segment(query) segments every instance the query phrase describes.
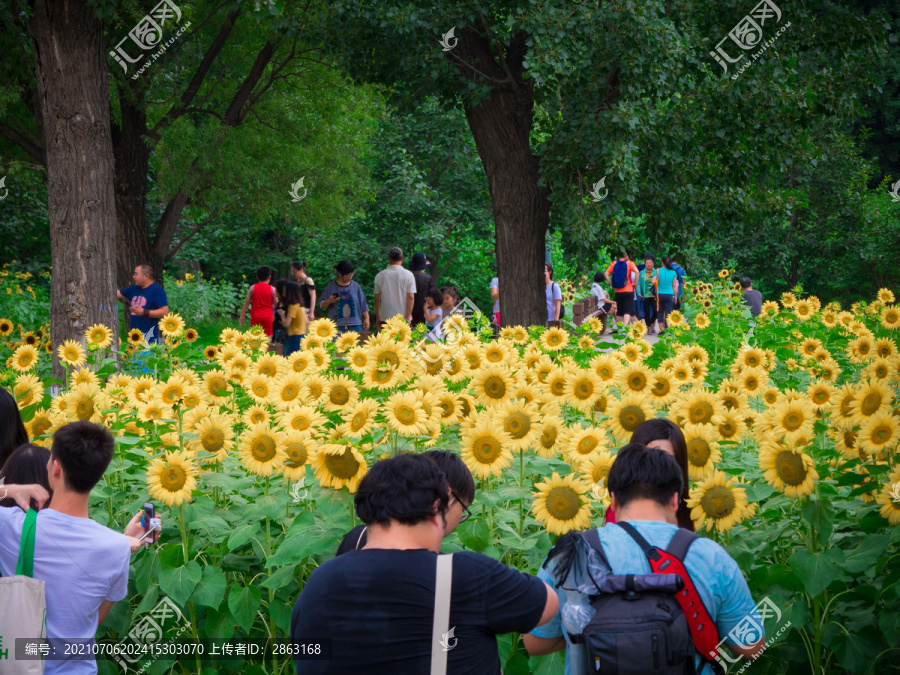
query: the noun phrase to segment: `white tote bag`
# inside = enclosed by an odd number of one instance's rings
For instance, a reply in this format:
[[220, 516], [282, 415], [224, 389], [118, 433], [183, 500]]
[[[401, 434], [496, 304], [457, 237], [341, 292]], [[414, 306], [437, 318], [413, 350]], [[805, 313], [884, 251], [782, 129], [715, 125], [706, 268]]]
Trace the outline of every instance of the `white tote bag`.
[[16, 638], [41, 639], [46, 638], [46, 603], [44, 582], [33, 577], [34, 547], [37, 512], [30, 508], [23, 524], [19, 556], [15, 576], [0, 578], [0, 607], [5, 608], [0, 614], [0, 675], [43, 675], [45, 662], [39, 658], [32, 660], [16, 660]]

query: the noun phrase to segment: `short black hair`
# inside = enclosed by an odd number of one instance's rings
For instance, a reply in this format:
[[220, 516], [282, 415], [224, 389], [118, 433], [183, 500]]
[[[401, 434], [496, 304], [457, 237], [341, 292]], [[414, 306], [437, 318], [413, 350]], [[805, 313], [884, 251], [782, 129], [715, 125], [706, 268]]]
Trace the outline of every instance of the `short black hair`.
[[307, 266], [307, 262], [303, 262], [296, 260], [291, 263], [291, 268], [298, 271], [305, 270]]
[[450, 488], [457, 497], [469, 505], [474, 501], [475, 493], [475, 483], [471, 472], [460, 457], [451, 451], [432, 449], [421, 454], [436, 464], [447, 479]]
[[667, 440], [673, 445], [674, 457], [682, 472], [683, 486], [677, 514], [679, 528], [680, 527], [694, 531], [694, 526], [690, 514], [690, 510], [686, 505], [686, 501], [689, 497], [689, 475], [686, 440], [680, 427], [669, 419], [659, 418], [652, 418], [640, 423], [634, 431], [630, 440], [631, 444], [649, 445], [652, 441]]
[[430, 290], [426, 296], [429, 297], [433, 300], [434, 304], [438, 307], [443, 303], [443, 297], [442, 292], [435, 288]]
[[403, 260], [403, 252], [401, 248], [395, 246], [390, 249], [388, 254], [389, 260], [395, 262]]
[[367, 525], [379, 524], [387, 527], [394, 520], [406, 525], [415, 525], [437, 514], [444, 516], [449, 505], [449, 483], [444, 474], [432, 459], [416, 454], [404, 454], [376, 462], [361, 481], [354, 498], [357, 516]]
[[143, 273], [150, 276], [151, 280], [155, 278], [154, 273], [154, 268], [152, 264], [146, 263], [141, 263], [136, 266], [140, 267]]
[[[0, 475], [6, 484], [17, 485], [39, 484], [45, 488], [52, 498], [47, 469], [47, 463], [50, 457], [50, 451], [43, 447], [30, 443], [25, 443], [14, 450], [0, 470]], [[7, 507], [16, 506], [15, 499], [8, 497], [0, 501], [0, 506]], [[32, 498], [32, 506], [37, 511], [37, 506]]]
[[355, 271], [355, 266], [350, 262], [346, 260], [342, 260], [333, 267], [339, 275], [346, 275], [351, 273]]
[[450, 295], [453, 298], [454, 302], [459, 302], [460, 298], [459, 292], [455, 287], [451, 286], [446, 286], [441, 288], [441, 293]]
[[51, 458], [59, 461], [64, 473], [65, 484], [68, 489], [83, 494], [89, 493], [101, 479], [114, 455], [114, 439], [108, 430], [103, 426], [86, 421], [77, 421], [66, 425], [56, 430], [52, 437]]
[[656, 260], [655, 256], [652, 254], [647, 253], [644, 257], [644, 261], [649, 260], [655, 264]]
[[599, 284], [604, 282], [606, 281], [606, 277], [604, 273], [600, 271], [596, 272], [593, 278], [595, 283]]
[[272, 269], [265, 265], [261, 265], [257, 270], [256, 274], [258, 281], [263, 282], [271, 278], [272, 274]]
[[15, 398], [4, 388], [0, 386], [0, 467], [4, 464], [16, 448], [28, 442], [28, 436]]
[[752, 282], [749, 276], [745, 276], [740, 279], [740, 284], [742, 288], [746, 289], [751, 287], [752, 286]]
[[636, 498], [651, 499], [661, 505], [666, 505], [674, 494], [680, 495], [683, 487], [682, 471], [674, 458], [667, 453], [635, 443], [629, 443], [618, 452], [609, 471], [607, 478], [607, 487], [610, 493], [614, 494], [619, 505], [625, 506]]
[[546, 263], [545, 261], [545, 268], [548, 272], [549, 271], [551, 281], [553, 278], [553, 274], [554, 272], [553, 267], [551, 263]]

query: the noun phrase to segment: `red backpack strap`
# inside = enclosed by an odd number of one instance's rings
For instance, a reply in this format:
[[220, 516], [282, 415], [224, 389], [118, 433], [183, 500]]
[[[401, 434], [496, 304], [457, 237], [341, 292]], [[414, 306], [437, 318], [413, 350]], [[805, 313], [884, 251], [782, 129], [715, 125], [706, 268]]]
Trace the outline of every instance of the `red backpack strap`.
[[642, 535], [629, 522], [620, 522], [616, 524], [630, 535], [641, 548], [647, 557], [654, 573], [672, 573], [680, 575], [684, 582], [684, 589], [676, 594], [676, 598], [683, 611], [688, 622], [695, 647], [705, 661], [714, 663], [718, 654], [719, 638], [716, 627], [704, 605], [701, 598], [684, 565], [683, 560], [690, 546], [699, 536], [689, 530], [679, 529], [676, 533], [667, 549], [660, 549], [650, 545]]

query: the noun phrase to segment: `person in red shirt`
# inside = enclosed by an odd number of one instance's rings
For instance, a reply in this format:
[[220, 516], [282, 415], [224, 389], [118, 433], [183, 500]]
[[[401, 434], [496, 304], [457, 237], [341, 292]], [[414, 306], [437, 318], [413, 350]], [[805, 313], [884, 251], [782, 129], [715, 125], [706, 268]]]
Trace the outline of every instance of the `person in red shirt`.
[[248, 307], [250, 307], [251, 326], [262, 326], [266, 335], [271, 337], [273, 333], [273, 324], [275, 300], [275, 288], [270, 284], [272, 269], [264, 265], [257, 269], [257, 283], [250, 287], [239, 317], [239, 325], [243, 325]]
[[633, 282], [637, 278], [638, 272], [636, 265], [630, 260], [627, 252], [617, 260], [610, 264], [606, 271], [606, 275], [613, 287], [616, 305], [616, 316], [623, 316], [623, 325], [627, 326], [631, 323], [632, 317], [635, 313], [634, 288]]

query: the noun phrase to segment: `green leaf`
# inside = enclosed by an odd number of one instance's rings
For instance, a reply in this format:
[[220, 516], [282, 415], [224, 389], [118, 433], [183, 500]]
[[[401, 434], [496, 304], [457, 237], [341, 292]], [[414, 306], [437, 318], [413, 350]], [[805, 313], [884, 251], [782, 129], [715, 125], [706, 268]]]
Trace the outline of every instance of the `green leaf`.
[[224, 598], [227, 585], [225, 573], [218, 567], [211, 565], [207, 565], [202, 570], [202, 578], [191, 596], [191, 600], [195, 603], [215, 608], [218, 608]]
[[508, 660], [507, 660], [503, 670], [504, 675], [530, 675], [531, 671], [529, 665], [528, 658], [522, 652], [518, 651]]
[[845, 551], [846, 555], [843, 565], [843, 569], [850, 574], [859, 574], [870, 568], [875, 563], [888, 547], [890, 539], [889, 535], [883, 534], [869, 534], [864, 536], [858, 545], [853, 549]]
[[317, 529], [300, 536], [293, 536], [287, 535], [279, 547], [266, 561], [266, 567], [297, 564], [308, 556], [321, 554], [327, 551], [335, 551], [344, 533], [343, 528], [330, 528], [326, 530]]
[[236, 584], [231, 587], [228, 596], [228, 607], [237, 624], [246, 631], [249, 632], [254, 620], [261, 601], [261, 593], [259, 589], [253, 586], [247, 587]]
[[457, 530], [458, 535], [462, 543], [468, 548], [474, 551], [481, 552], [485, 550], [489, 542], [489, 529], [487, 523], [480, 519], [470, 519], [460, 524]]
[[900, 611], [890, 610], [882, 610], [878, 617], [878, 621], [881, 631], [889, 645], [893, 647], [900, 645]]
[[260, 523], [249, 523], [240, 526], [232, 532], [228, 540], [228, 549], [232, 551], [241, 546], [254, 536], [258, 532], [260, 531]]
[[269, 613], [275, 620], [276, 626], [282, 630], [286, 635], [290, 633], [290, 629], [293, 607], [293, 603], [289, 603], [275, 597], [269, 605]]
[[879, 634], [872, 630], [855, 633], [846, 633], [842, 631], [836, 635], [829, 645], [837, 656], [839, 664], [855, 675], [865, 675], [871, 672], [874, 665], [874, 660], [873, 656], [882, 651], [882, 645]]
[[812, 596], [816, 596], [841, 576], [840, 569], [832, 558], [823, 553], [811, 553], [807, 550], [798, 550], [790, 557], [790, 565], [802, 582], [807, 592]]
[[565, 652], [557, 652], [552, 654], [543, 656], [534, 656], [530, 657], [529, 661], [534, 675], [563, 675], [565, 672]]
[[835, 512], [835, 508], [832, 502], [815, 499], [805, 502], [801, 508], [801, 513], [804, 520], [808, 523], [816, 530], [818, 536], [818, 540], [822, 545], [829, 540], [833, 532]]
[[293, 565], [287, 565], [279, 568], [274, 572], [264, 581], [260, 584], [262, 587], [269, 588], [276, 590], [288, 584], [293, 580], [295, 568]]
[[202, 569], [196, 561], [189, 561], [183, 566], [163, 569], [159, 578], [159, 584], [164, 594], [183, 607], [202, 578]]

